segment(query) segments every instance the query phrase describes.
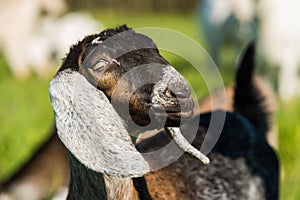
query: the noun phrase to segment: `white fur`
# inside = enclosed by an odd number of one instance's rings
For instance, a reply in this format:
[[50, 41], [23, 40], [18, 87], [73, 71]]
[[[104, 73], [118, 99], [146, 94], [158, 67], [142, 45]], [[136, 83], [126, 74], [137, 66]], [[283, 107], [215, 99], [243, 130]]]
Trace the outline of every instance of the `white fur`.
[[55, 113], [55, 117], [58, 134], [61, 140], [71, 153], [83, 164], [88, 168], [101, 173], [115, 176], [134, 177], [141, 176], [150, 171], [148, 164], [141, 155], [135, 148], [131, 141], [130, 137], [123, 124], [121, 119], [116, 112], [103, 92], [91, 85], [83, 76], [76, 72], [69, 70], [65, 70], [57, 74], [50, 84], [50, 93], [52, 105]]
[[132, 182], [131, 178], [126, 177], [122, 178], [118, 177], [110, 176], [104, 174], [105, 186], [107, 193], [107, 200], [114, 200], [119, 199], [126, 200], [130, 200], [132, 196], [132, 192], [133, 190], [132, 186]]
[[173, 85], [173, 86], [177, 83], [185, 84], [187, 88], [185, 89], [188, 90], [189, 90], [187, 81], [184, 78], [174, 67], [170, 66], [166, 66], [163, 70], [162, 74], [162, 78], [160, 81], [156, 82], [154, 87], [153, 92], [151, 95], [151, 102], [156, 105], [162, 106], [166, 104], [172, 103], [172, 101], [168, 101], [160, 94], [163, 94], [166, 89], [171, 85]]

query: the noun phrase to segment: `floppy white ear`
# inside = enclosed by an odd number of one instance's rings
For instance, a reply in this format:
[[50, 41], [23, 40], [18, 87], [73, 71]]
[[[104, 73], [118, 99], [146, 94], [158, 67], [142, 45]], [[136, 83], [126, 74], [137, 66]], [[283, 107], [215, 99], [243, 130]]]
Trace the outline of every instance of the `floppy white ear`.
[[149, 166], [140, 153], [137, 151], [132, 143], [129, 135], [123, 124], [121, 119], [112, 106], [104, 93], [93, 86], [79, 73], [71, 70], [65, 70], [56, 75], [50, 84], [49, 90], [51, 98], [51, 102], [54, 110], [57, 129], [59, 137], [70, 152], [83, 164], [87, 167], [95, 171], [112, 175], [119, 176], [134, 177], [141, 176], [150, 171]]

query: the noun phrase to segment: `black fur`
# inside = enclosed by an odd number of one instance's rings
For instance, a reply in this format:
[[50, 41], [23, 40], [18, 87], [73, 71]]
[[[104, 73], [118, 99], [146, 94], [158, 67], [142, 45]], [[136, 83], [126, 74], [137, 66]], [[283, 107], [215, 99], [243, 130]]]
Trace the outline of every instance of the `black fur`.
[[253, 83], [253, 76], [255, 65], [255, 45], [253, 41], [247, 48], [244, 54], [236, 74], [236, 82], [234, 98], [234, 111], [246, 117], [256, 128], [261, 134], [265, 136], [269, 129], [269, 125], [270, 113], [267, 112], [265, 108], [264, 101], [265, 100], [260, 94], [256, 87]]
[[68, 193], [67, 200], [83, 200], [87, 199], [94, 200], [99, 199], [103, 200], [107, 200], [107, 194], [105, 186], [104, 188], [105, 183], [103, 175], [86, 167], [71, 154], [73, 153], [69, 153], [70, 158], [71, 172], [71, 179], [69, 187], [69, 191], [73, 191]]
[[[206, 132], [211, 124], [212, 115], [214, 115], [214, 119], [218, 119], [226, 114], [224, 125], [220, 137], [208, 156], [212, 162], [208, 165], [203, 165], [198, 161], [183, 157], [168, 166], [166, 170], [173, 170], [172, 174], [176, 173], [178, 177], [178, 181], [187, 186], [186, 191], [181, 191], [187, 193], [187, 199], [200, 199], [207, 200], [218, 199], [222, 196], [228, 199], [249, 199], [249, 187], [250, 181], [258, 191], [251, 194], [261, 197], [266, 200], [277, 200], [279, 197], [279, 163], [275, 152], [252, 124], [242, 115], [219, 110], [200, 115], [200, 122], [197, 116], [185, 124], [181, 129], [183, 134], [189, 134], [189, 130], [194, 130], [195, 127], [199, 127], [196, 137], [191, 144], [199, 150], [205, 137], [214, 137], [215, 132]], [[137, 144], [137, 149], [143, 153], [152, 152], [165, 146], [173, 139], [164, 135], [166, 133], [161, 132], [147, 140]], [[256, 176], [262, 185], [253, 181]], [[147, 189], [143, 188], [144, 193]]]
[[[227, 112], [226, 117], [225, 123], [221, 134], [219, 139], [217, 143], [213, 148], [213, 152], [224, 155], [225, 157], [229, 157], [233, 159], [244, 158], [249, 169], [254, 175], [256, 175], [262, 179], [265, 187], [265, 194], [267, 200], [274, 200], [278, 199], [279, 187], [279, 165], [277, 157], [275, 152], [269, 145], [265, 139], [257, 132], [257, 128], [252, 125], [245, 117], [235, 113], [231, 113]], [[208, 113], [200, 116], [199, 126], [203, 127], [208, 128], [210, 123], [212, 113]], [[215, 111], [218, 112], [224, 112], [222, 111]], [[194, 145], [200, 145], [199, 143]]]
[[[254, 177], [258, 177], [263, 184], [259, 191], [253, 195], [264, 196], [266, 200], [275, 200], [279, 198], [279, 163], [275, 152], [269, 145], [264, 137], [269, 127], [269, 123], [268, 119], [269, 113], [266, 112], [264, 105], [264, 99], [260, 96], [258, 91], [254, 85], [252, 80], [254, 68], [254, 63], [255, 47], [253, 42], [248, 47], [243, 57], [236, 75], [236, 86], [234, 100], [234, 112], [216, 111], [200, 115], [200, 123], [197, 117], [188, 122], [182, 128], [184, 133], [188, 134], [192, 126], [200, 127], [196, 137], [192, 145], [199, 149], [203, 142], [204, 137], [208, 134], [215, 134], [206, 132], [211, 123], [211, 115], [222, 116], [226, 114], [225, 122], [220, 137], [210, 153], [208, 155], [212, 163], [206, 166], [200, 164], [195, 164], [195, 161], [188, 160], [189, 166], [184, 166], [185, 168], [194, 167], [189, 169], [196, 171], [191, 174], [198, 174], [200, 177], [189, 177], [187, 182], [183, 184], [198, 185], [197, 191], [190, 191], [196, 188], [191, 188], [186, 193], [192, 194], [190, 200], [197, 194], [201, 196], [200, 199], [219, 199], [221, 195], [231, 199], [243, 199], [248, 198], [249, 183]], [[149, 139], [137, 144], [137, 149], [142, 152], [149, 152], [162, 147], [169, 143], [172, 139], [162, 132]], [[179, 169], [181, 160], [169, 165], [169, 169], [183, 170], [178, 181], [182, 181], [181, 176], [188, 176], [188, 170]], [[240, 164], [245, 165], [251, 176], [240, 168]], [[202, 180], [201, 184], [197, 183], [199, 178]], [[258, 184], [254, 187], [261, 187]], [[148, 188], [144, 188], [144, 192]]]
[[[82, 53], [83, 49], [84, 48], [88, 48], [88, 44], [89, 46], [91, 42], [98, 37], [103, 41], [112, 36], [116, 34], [120, 33], [124, 31], [130, 30], [132, 29], [126, 26], [127, 25], [123, 25], [113, 29], [107, 29], [103, 31], [98, 34], [96, 34], [88, 36], [81, 41], [71, 47], [69, 52], [66, 57], [66, 58], [63, 59], [63, 62], [61, 67], [58, 71], [62, 71], [66, 69], [70, 69], [70, 68], [76, 71], [78, 71], [80, 66], [78, 65], [81, 60], [78, 60], [78, 58], [82, 59], [84, 58], [84, 55], [82, 55], [82, 58], [80, 58], [80, 54]], [[87, 53], [84, 54], [87, 55]]]
[[140, 200], [152, 200], [151, 196], [148, 190], [147, 183], [144, 177], [137, 177], [139, 178], [134, 178], [132, 179], [133, 181], [134, 186], [137, 192], [138, 192], [138, 196]]

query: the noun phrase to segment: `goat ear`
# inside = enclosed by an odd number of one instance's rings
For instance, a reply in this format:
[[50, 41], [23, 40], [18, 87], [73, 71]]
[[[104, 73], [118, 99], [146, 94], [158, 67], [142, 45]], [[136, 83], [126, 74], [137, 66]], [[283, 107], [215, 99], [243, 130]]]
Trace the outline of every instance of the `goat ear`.
[[132, 143], [129, 134], [122, 123], [121, 119], [116, 112], [103, 92], [97, 89], [88, 82], [83, 76], [76, 72], [72, 71], [62, 71], [51, 81], [49, 90], [52, 104], [55, 114], [55, 119], [59, 137], [70, 152], [83, 164], [88, 168], [98, 172], [116, 176], [137, 177], [149, 172], [149, 166], [140, 153], [136, 149]]

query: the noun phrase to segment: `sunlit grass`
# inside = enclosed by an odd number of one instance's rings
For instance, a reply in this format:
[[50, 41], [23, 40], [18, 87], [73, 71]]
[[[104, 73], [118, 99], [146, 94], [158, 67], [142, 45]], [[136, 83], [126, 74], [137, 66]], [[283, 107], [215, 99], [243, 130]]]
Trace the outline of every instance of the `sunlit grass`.
[[281, 161], [282, 167], [282, 186], [281, 195], [282, 199], [289, 199], [291, 200], [300, 199], [300, 190], [299, 186], [300, 180], [300, 145], [299, 146], [300, 138], [300, 98], [296, 98], [296, 99], [280, 104], [279, 110], [276, 116], [276, 120], [278, 125], [279, 137], [279, 153]]
[[0, 91], [1, 95], [0, 102], [0, 149], [0, 177], [4, 177], [15, 170], [20, 163], [26, 160], [31, 155], [33, 150], [45, 137], [52, 122], [53, 116], [47, 91], [48, 85], [48, 80], [40, 80], [36, 78], [33, 78], [27, 81], [17, 81], [11, 78], [5, 78], [4, 80], [0, 80]]

